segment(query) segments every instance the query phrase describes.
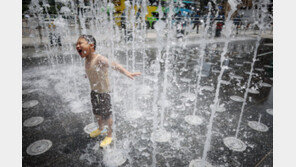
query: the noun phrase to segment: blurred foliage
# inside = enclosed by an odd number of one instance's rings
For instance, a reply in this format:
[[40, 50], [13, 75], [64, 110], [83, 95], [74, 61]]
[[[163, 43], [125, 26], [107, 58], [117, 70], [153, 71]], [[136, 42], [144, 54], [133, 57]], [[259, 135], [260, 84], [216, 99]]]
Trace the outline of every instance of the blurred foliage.
[[[49, 14], [57, 14], [56, 8], [58, 10], [60, 10], [63, 5], [62, 3], [58, 2], [56, 4], [55, 0], [48, 0], [48, 3], [50, 7], [47, 9]], [[28, 13], [26, 12], [29, 10], [29, 6], [31, 2], [31, 0], [22, 0], [22, 14]], [[42, 1], [40, 0], [39, 3], [40, 6], [43, 6], [43, 5]], [[45, 12], [44, 6], [43, 9], [44, 14]]]
[[31, 1], [32, 0], [22, 0], [22, 11], [23, 15], [28, 9], [29, 11], [29, 5]]

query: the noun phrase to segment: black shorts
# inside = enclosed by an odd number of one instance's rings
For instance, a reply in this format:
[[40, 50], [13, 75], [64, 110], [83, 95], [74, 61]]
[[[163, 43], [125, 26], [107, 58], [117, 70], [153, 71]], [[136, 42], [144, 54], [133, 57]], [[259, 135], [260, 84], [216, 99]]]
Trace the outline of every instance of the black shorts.
[[98, 115], [103, 117], [103, 119], [108, 119], [112, 113], [111, 108], [111, 98], [110, 94], [106, 93], [96, 93], [95, 91], [91, 91], [91, 101], [94, 115]]

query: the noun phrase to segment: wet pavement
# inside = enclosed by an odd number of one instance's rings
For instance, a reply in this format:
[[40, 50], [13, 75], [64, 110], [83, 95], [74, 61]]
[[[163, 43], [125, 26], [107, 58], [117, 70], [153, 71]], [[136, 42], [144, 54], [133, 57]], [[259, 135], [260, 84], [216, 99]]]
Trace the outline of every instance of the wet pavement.
[[[157, 48], [146, 50], [145, 71], [143, 72], [142, 50], [135, 50], [136, 60], [134, 68], [130, 51], [119, 51], [114, 55], [118, 61], [130, 70], [140, 71], [144, 74], [133, 82], [119, 73], [111, 72], [113, 90], [112, 97], [114, 122], [115, 140], [112, 145], [122, 151], [127, 156], [127, 161], [120, 166], [142, 167], [147, 166], [170, 166], [175, 167], [188, 166], [191, 161], [202, 157], [211, 110], [210, 106], [213, 102], [215, 91], [203, 90], [192, 98], [188, 98], [190, 94], [195, 94], [197, 80], [196, 73], [200, 64], [200, 46], [192, 45], [186, 47], [174, 47], [170, 51], [166, 90], [165, 101], [160, 98], [163, 92], [164, 74], [164, 63], [161, 64], [159, 77], [153, 77], [156, 67], [154, 63], [157, 52]], [[54, 58], [40, 57], [23, 58], [23, 90], [32, 92], [23, 92], [23, 103], [32, 100], [40, 102], [35, 106], [30, 108], [25, 108], [23, 104], [22, 116], [23, 122], [32, 117], [43, 117], [44, 121], [36, 126], [30, 127], [23, 126], [22, 143], [23, 166], [107, 166], [108, 162], [104, 161], [106, 150], [95, 147], [103, 137], [92, 139], [84, 131], [85, 126], [94, 122], [90, 101], [90, 90], [88, 80], [84, 78], [83, 61], [75, 54], [56, 55]], [[255, 73], [251, 81], [251, 86], [257, 89], [260, 94], [249, 94], [239, 130], [238, 136], [247, 146], [246, 150], [242, 152], [233, 151], [224, 145], [223, 138], [235, 135], [241, 110], [242, 103], [233, 101], [229, 98], [234, 95], [243, 97], [251, 66], [255, 44], [255, 40], [236, 42], [231, 42], [228, 51], [230, 69], [226, 70], [221, 78], [230, 84], [222, 84], [220, 90], [220, 104], [224, 104], [226, 111], [222, 112], [216, 112], [214, 119], [211, 144], [207, 159], [213, 166], [229, 167], [244, 166], [273, 166], [273, 116], [265, 111], [273, 108], [272, 78], [273, 74], [272, 39], [263, 39], [260, 44], [258, 51], [258, 56], [254, 68]], [[224, 43], [212, 43], [207, 46], [200, 85], [216, 88], [220, 67], [220, 57]], [[164, 129], [172, 134], [169, 142], [159, 143], [151, 140], [151, 135], [160, 125], [162, 117], [160, 112], [164, 106]], [[45, 139], [52, 141], [52, 147], [44, 153], [39, 155], [30, 155], [25, 151], [32, 142]], [[196, 113], [204, 122], [200, 125], [190, 125], [183, 118], [194, 113], [194, 99], [197, 103]], [[260, 118], [261, 123], [265, 124], [268, 128], [267, 132], [255, 131], [248, 126], [248, 121], [256, 121]], [[157, 104], [153, 103], [153, 97], [157, 97]], [[133, 116], [129, 115], [131, 110], [136, 111]], [[272, 87], [266, 87], [263, 83], [268, 83]], [[141, 114], [140, 118], [136, 118], [137, 114]], [[129, 58], [125, 59], [128, 52]], [[155, 105], [158, 110], [154, 111]]]

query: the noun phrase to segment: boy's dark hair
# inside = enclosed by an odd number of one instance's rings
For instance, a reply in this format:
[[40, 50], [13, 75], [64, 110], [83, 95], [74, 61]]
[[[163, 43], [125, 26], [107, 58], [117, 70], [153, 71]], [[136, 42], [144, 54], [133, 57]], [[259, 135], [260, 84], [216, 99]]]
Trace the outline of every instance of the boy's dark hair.
[[95, 38], [91, 35], [86, 35], [84, 34], [79, 37], [80, 38], [84, 38], [89, 44], [91, 44], [89, 43], [94, 44], [94, 51], [96, 48], [96, 42]]

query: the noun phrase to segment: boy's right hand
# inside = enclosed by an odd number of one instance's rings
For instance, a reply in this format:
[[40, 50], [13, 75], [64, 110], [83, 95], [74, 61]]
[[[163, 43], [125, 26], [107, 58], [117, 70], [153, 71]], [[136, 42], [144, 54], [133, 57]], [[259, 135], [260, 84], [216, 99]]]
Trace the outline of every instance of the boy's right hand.
[[127, 76], [128, 77], [132, 79], [134, 79], [135, 76], [138, 76], [142, 74], [140, 72], [136, 72], [134, 73], [128, 73]]

